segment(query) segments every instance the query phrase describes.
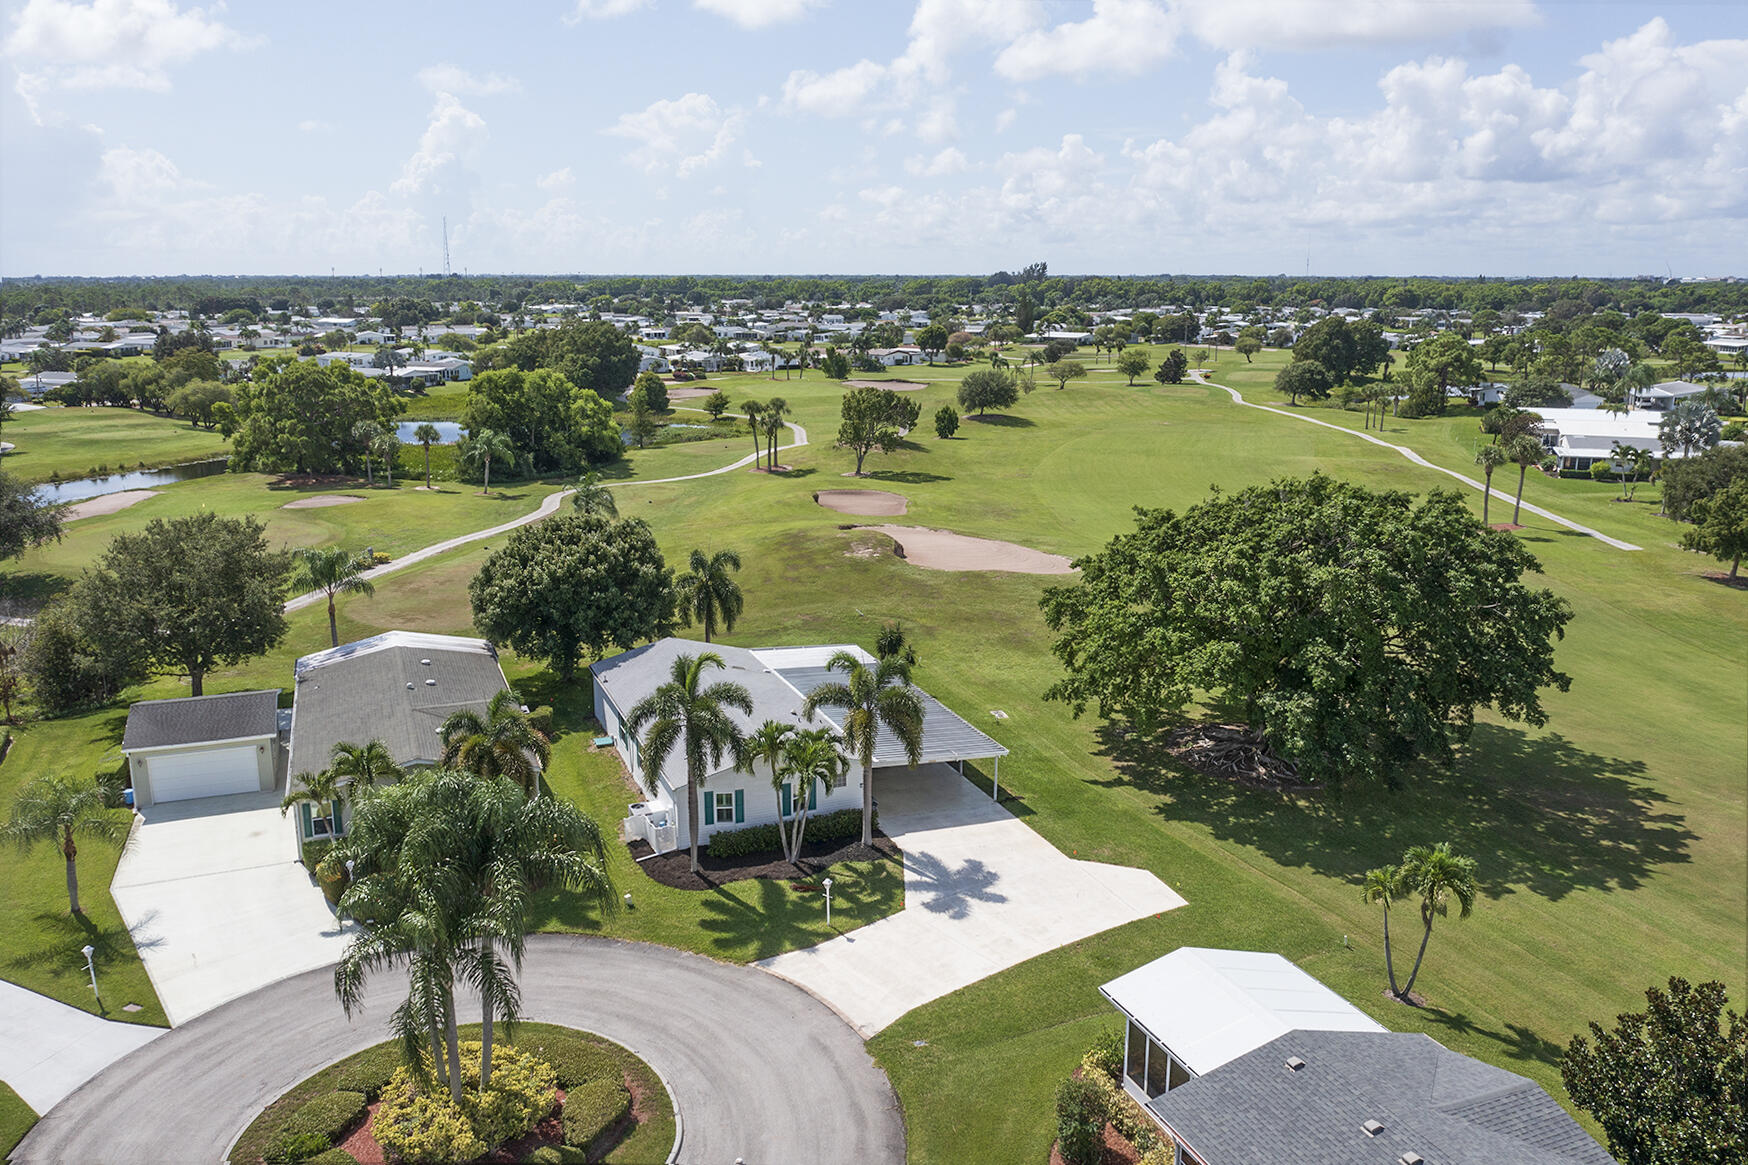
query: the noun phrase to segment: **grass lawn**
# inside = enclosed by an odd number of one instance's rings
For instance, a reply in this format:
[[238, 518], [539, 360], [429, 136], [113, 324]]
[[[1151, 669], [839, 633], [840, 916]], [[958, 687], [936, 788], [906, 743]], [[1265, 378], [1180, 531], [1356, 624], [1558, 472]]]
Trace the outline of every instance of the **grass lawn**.
[[[1573, 690], [1546, 695], [1549, 725], [1531, 730], [1484, 716], [1453, 771], [1418, 773], [1403, 793], [1351, 788], [1339, 799], [1285, 799], [1184, 773], [1143, 739], [1127, 740], [1040, 698], [1056, 671], [1036, 602], [1057, 578], [923, 571], [881, 552], [882, 539], [839, 527], [857, 520], [816, 506], [813, 491], [848, 485], [849, 455], [829, 448], [842, 386], [817, 375], [785, 382], [755, 375], [711, 378], [736, 400], [784, 395], [814, 443], [785, 455], [787, 475], [739, 471], [691, 482], [639, 486], [635, 481], [703, 470], [751, 451], [750, 437], [634, 453], [617, 492], [621, 512], [648, 519], [672, 563], [694, 548], [739, 550], [747, 609], [729, 641], [747, 645], [849, 641], [870, 645], [882, 619], [901, 618], [923, 657], [917, 680], [1013, 750], [1001, 773], [1011, 809], [1068, 854], [1154, 869], [1190, 905], [1066, 947], [914, 1011], [871, 1043], [904, 1103], [913, 1161], [961, 1160], [968, 1144], [989, 1160], [1043, 1159], [1051, 1139], [1050, 1095], [1089, 1041], [1114, 1019], [1096, 984], [1185, 943], [1280, 950], [1395, 1030], [1427, 1030], [1452, 1047], [1527, 1075], [1559, 1097], [1558, 1051], [1587, 1022], [1641, 1005], [1644, 988], [1671, 975], [1722, 980], [1738, 1005], [1748, 984], [1748, 867], [1743, 758], [1748, 755], [1748, 597], [1703, 577], [1712, 565], [1673, 549], [1680, 531], [1645, 506], [1608, 503], [1609, 486], [1531, 478], [1525, 497], [1646, 548], [1624, 553], [1526, 514], [1525, 538], [1575, 615], [1556, 657]], [[1131, 525], [1131, 505], [1187, 507], [1209, 493], [1318, 469], [1365, 485], [1423, 491], [1456, 483], [1345, 434], [1234, 406], [1221, 390], [1095, 373], [1061, 391], [1045, 381], [1008, 415], [966, 420], [955, 440], [936, 440], [926, 419], [950, 396], [962, 369], [899, 369], [929, 386], [917, 394], [925, 422], [898, 454], [869, 456], [867, 485], [907, 495], [906, 524], [934, 526], [1076, 556]], [[1479, 861], [1484, 894], [1471, 920], [1440, 920], [1420, 983], [1432, 1006], [1418, 1012], [1385, 1001], [1377, 912], [1361, 904], [1355, 879], [1416, 843], [1447, 839]], [[786, 945], [808, 938], [806, 911], [772, 890], [681, 902], [619, 865], [639, 907], [604, 922], [554, 908], [547, 924], [663, 941], [735, 960], [762, 952], [767, 922]], [[396, 627], [466, 631], [465, 585], [488, 551], [476, 545], [411, 569], [369, 597], [342, 602], [343, 636]], [[566, 732], [553, 766], [552, 785], [613, 825], [632, 793], [582, 741], [583, 696], [510, 662], [533, 696], [556, 702]], [[282, 652], [213, 680], [214, 690], [285, 681], [290, 657], [326, 642], [318, 620], [303, 612]], [[1467, 468], [1465, 417], [1385, 432], [1441, 464]], [[77, 738], [87, 720], [31, 726], [23, 738]], [[1223, 353], [1215, 377], [1258, 395], [1240, 377], [1242, 358]], [[53, 766], [66, 750], [46, 742], [35, 753]], [[1399, 953], [1408, 952], [1412, 921], [1399, 918]]]
[[192, 426], [189, 422], [124, 408], [53, 407], [17, 413], [0, 428], [0, 437], [18, 447], [0, 460], [0, 468], [24, 481], [34, 482], [90, 476], [106, 466], [111, 470], [161, 466], [228, 455], [229, 443], [221, 434]]
[[4, 1082], [0, 1080], [0, 1160], [5, 1158], [37, 1121], [38, 1115]]

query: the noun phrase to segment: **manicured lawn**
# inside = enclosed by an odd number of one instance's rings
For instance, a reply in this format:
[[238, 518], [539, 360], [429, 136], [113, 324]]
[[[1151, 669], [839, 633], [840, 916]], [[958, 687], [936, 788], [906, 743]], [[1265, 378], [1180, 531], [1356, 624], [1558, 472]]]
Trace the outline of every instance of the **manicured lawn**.
[[53, 407], [17, 413], [0, 428], [0, 438], [18, 447], [0, 460], [0, 468], [22, 480], [33, 482], [89, 476], [106, 467], [113, 470], [168, 465], [228, 455], [229, 443], [221, 434], [192, 426], [189, 422], [124, 408]]
[[37, 1121], [38, 1115], [4, 1082], [0, 1080], [0, 1160], [5, 1158]]

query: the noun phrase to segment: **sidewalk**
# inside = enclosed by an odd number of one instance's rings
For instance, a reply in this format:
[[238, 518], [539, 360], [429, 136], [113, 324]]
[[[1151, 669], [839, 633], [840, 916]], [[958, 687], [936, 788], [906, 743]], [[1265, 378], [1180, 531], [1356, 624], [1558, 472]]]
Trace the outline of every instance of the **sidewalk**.
[[0, 1076], [40, 1116], [110, 1064], [165, 1033], [168, 1029], [108, 1021], [5, 981], [0, 981]]

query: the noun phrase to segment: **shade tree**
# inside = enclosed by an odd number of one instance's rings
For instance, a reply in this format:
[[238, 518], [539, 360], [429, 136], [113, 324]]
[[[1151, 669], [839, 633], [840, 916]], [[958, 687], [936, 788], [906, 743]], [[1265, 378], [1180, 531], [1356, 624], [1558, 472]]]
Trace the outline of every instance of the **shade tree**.
[[1011, 370], [990, 367], [974, 369], [961, 379], [956, 396], [959, 406], [968, 412], [975, 410], [980, 417], [990, 409], [1002, 410], [1012, 407], [1018, 400], [1018, 386]]
[[914, 427], [921, 412], [918, 402], [894, 391], [868, 387], [857, 387], [844, 394], [840, 406], [840, 425], [836, 441], [837, 446], [848, 450], [855, 455], [855, 476], [863, 476], [865, 457], [873, 450], [891, 453], [901, 446], [904, 432]]

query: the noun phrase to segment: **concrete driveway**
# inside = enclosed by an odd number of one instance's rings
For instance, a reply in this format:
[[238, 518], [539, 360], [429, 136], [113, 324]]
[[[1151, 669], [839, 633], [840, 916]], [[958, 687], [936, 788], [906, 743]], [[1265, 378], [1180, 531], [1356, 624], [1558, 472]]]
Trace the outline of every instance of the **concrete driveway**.
[[[902, 1165], [906, 1155], [903, 1124], [892, 1089], [855, 1034], [818, 1000], [770, 975], [662, 947], [577, 936], [530, 935], [521, 981], [527, 1018], [590, 1030], [632, 1048], [662, 1076], [675, 1100], [683, 1130], [677, 1160], [724, 1165], [739, 1158], [755, 1165]], [[405, 975], [385, 971], [370, 987], [364, 1010], [349, 1023], [334, 998], [330, 972], [324, 969], [296, 976], [177, 1027], [109, 1068], [45, 1116], [12, 1154], [14, 1164], [217, 1162], [264, 1105], [319, 1068], [389, 1037], [386, 1018], [405, 993]], [[458, 1000], [458, 1010], [471, 1019], [478, 1003]]]
[[1186, 904], [1182, 898], [1150, 871], [1068, 858], [947, 765], [881, 770], [874, 783], [881, 827], [904, 851], [906, 901], [903, 911], [817, 946], [764, 959], [756, 965], [802, 986], [831, 1005], [865, 1037], [871, 1036], [915, 1007], [1050, 950], [1110, 928]]
[[293, 824], [279, 813], [280, 791], [188, 800], [148, 807], [118, 865], [111, 890], [172, 1025], [179, 1025], [219, 1005], [297, 972], [336, 962], [351, 930], [340, 925], [297, 858]]
[[163, 1034], [166, 1029], [105, 1020], [8, 982], [0, 981], [0, 1076], [37, 1114], [47, 1111], [111, 1063]]

